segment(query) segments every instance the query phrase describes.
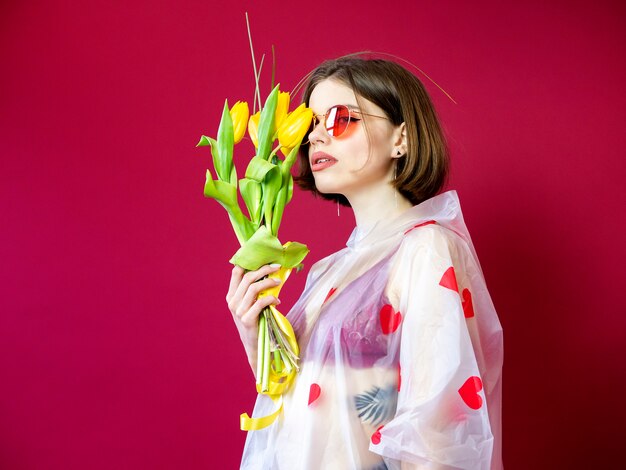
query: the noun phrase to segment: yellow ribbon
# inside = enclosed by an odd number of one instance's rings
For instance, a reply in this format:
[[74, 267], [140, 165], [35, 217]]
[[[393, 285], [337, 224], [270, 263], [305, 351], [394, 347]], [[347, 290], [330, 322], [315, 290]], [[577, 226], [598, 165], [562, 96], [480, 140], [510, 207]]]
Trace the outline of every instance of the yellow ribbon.
[[[296, 370], [292, 368], [289, 372], [282, 370], [277, 372], [272, 361], [270, 372], [268, 389], [263, 392], [261, 384], [257, 384], [257, 393], [268, 395], [273, 401], [276, 407], [275, 411], [266, 416], [253, 418], [246, 413], [240, 414], [240, 428], [245, 431], [257, 430], [262, 429], [272, 424], [281, 413], [283, 408], [283, 404], [282, 395], [294, 381], [296, 374]], [[287, 341], [292, 351], [297, 355], [299, 354], [299, 349], [295, 334], [291, 325], [284, 315], [279, 312], [274, 305], [270, 305], [269, 309], [272, 316], [279, 328], [284, 334]], [[278, 271], [268, 276], [282, 281], [276, 286], [263, 291], [257, 296], [260, 298], [271, 295], [277, 298], [281, 289], [291, 272], [292, 268], [285, 268], [281, 267]]]
[[282, 396], [277, 396], [279, 397], [273, 402], [278, 405], [276, 411], [267, 416], [256, 418], [252, 418], [246, 413], [242, 413], [240, 416], [240, 426], [241, 430], [248, 431], [260, 430], [272, 424], [282, 411], [283, 406], [282, 401]]

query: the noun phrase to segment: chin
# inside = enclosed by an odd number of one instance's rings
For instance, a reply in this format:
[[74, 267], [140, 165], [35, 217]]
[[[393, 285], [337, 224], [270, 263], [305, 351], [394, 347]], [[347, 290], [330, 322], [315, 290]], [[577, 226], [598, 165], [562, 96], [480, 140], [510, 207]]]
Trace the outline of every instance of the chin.
[[315, 186], [318, 192], [322, 194], [342, 194], [342, 190], [341, 187], [329, 181], [320, 181], [324, 178], [315, 178]]

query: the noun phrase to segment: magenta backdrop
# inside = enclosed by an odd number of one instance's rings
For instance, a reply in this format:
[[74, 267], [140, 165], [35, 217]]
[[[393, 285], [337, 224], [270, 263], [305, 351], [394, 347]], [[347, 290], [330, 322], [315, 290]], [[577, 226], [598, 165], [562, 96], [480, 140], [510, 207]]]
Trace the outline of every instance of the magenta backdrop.
[[[230, 270], [228, 259], [237, 246], [222, 208], [201, 196], [209, 151], [194, 148], [201, 134], [215, 135], [223, 100], [252, 99], [252, 76], [244, 15], [249, 10], [257, 52], [268, 52], [276, 45], [278, 78], [288, 89], [321, 60], [364, 49], [386, 51], [415, 62], [456, 99], [456, 105], [426, 80], [449, 136], [454, 161], [450, 188], [456, 188], [505, 332], [504, 453], [507, 469], [613, 468], [622, 462], [626, 347], [626, 313], [623, 300], [624, 266], [625, 147], [626, 17], [623, 1], [469, 2], [460, 1], [351, 2], [225, 2], [218, 7], [204, 1], [164, 1], [2, 2], [0, 9], [0, 151], [2, 155], [0, 257], [0, 469], [196, 469], [237, 467], [245, 436], [238, 428], [238, 413], [251, 410], [254, 399], [252, 378], [224, 301]], [[281, 239], [306, 242], [312, 250], [306, 266], [344, 245], [353, 221], [351, 214], [299, 192], [287, 212]], [[282, 300], [286, 311], [304, 285], [305, 273], [292, 277]]]

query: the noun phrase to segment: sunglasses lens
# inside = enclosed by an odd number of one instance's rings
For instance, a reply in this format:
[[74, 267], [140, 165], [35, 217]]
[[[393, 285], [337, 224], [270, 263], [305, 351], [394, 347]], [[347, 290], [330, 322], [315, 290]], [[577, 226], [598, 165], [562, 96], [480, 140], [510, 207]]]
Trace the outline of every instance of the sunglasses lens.
[[330, 136], [334, 137], [338, 137], [344, 133], [350, 124], [350, 111], [346, 106], [338, 105], [329, 109], [325, 118], [325, 127]]

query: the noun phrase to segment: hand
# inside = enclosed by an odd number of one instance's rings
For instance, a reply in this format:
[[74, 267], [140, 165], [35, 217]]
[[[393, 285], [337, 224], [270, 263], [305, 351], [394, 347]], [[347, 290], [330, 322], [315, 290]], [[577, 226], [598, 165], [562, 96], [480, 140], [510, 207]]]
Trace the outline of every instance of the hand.
[[264, 290], [278, 285], [281, 281], [277, 279], [265, 277], [280, 270], [280, 265], [266, 265], [255, 271], [246, 272], [243, 268], [237, 266], [233, 268], [228, 292], [226, 296], [228, 307], [232, 315], [248, 357], [251, 366], [254, 372], [256, 371], [256, 364], [258, 329], [258, 317], [264, 308], [272, 304], [277, 305], [281, 302], [275, 296], [265, 296], [258, 299], [258, 294]]

